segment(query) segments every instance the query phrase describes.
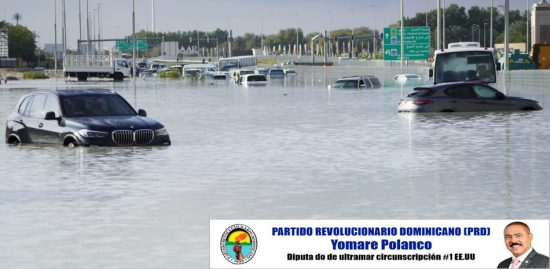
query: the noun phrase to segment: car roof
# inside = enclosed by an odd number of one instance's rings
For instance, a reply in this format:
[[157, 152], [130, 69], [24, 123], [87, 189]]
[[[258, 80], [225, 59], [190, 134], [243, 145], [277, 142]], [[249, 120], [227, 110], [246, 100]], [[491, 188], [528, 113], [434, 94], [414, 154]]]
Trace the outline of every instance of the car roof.
[[362, 76], [349, 76], [343, 77], [337, 80], [357, 79], [366, 79], [377, 78], [373, 75], [364, 75]]
[[481, 85], [488, 86], [488, 84], [482, 81], [459, 81], [457, 82], [449, 82], [441, 83], [433, 85], [427, 85], [415, 88], [431, 89], [435, 89], [446, 88], [450, 86], [459, 85]]
[[116, 92], [112, 90], [108, 89], [98, 88], [85, 88], [81, 89], [60, 89], [49, 91], [59, 96], [73, 96], [92, 95], [112, 95], [116, 94]]

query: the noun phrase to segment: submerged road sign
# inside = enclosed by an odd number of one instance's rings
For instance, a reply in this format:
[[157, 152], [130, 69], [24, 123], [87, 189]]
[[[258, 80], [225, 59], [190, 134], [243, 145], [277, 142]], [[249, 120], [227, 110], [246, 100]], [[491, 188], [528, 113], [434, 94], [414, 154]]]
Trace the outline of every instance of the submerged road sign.
[[[404, 27], [404, 51], [405, 49], [404, 58], [406, 60], [428, 60], [430, 53], [430, 28], [426, 26], [420, 27]], [[384, 60], [401, 60], [401, 29], [396, 27], [397, 28], [384, 28]]]

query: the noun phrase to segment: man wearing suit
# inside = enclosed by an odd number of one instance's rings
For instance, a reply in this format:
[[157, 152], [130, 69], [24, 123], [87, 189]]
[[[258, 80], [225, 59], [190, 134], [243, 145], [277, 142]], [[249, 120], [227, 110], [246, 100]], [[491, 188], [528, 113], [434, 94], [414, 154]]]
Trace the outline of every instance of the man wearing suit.
[[531, 243], [533, 236], [528, 225], [522, 222], [512, 222], [505, 227], [504, 232], [504, 239], [507, 249], [512, 253], [512, 257], [504, 260], [498, 264], [498, 268], [549, 268], [549, 257], [536, 252], [532, 247]]

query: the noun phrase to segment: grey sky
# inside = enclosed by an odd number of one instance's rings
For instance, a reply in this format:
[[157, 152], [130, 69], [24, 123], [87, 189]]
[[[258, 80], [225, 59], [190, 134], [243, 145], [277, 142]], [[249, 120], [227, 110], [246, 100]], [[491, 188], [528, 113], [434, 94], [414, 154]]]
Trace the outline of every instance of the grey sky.
[[[197, 29], [204, 31], [211, 31], [217, 29], [232, 29], [235, 37], [248, 32], [255, 33], [273, 34], [282, 29], [300, 27], [306, 34], [312, 32], [321, 32], [325, 30], [366, 26], [377, 29], [381, 29], [399, 20], [400, 0], [279, 0], [275, 1], [263, 0], [200, 0], [196, 1], [180, 0], [155, 0], [155, 31], [187, 31]], [[86, 1], [91, 15], [91, 35], [99, 33], [97, 15], [98, 4], [99, 4], [101, 38], [116, 38], [131, 34], [132, 0], [80, 0], [82, 11], [82, 37], [86, 39]], [[46, 43], [54, 43], [54, 0], [1, 0], [0, 9], [0, 19], [15, 23], [12, 17], [17, 11], [22, 14], [21, 23], [39, 35], [38, 42], [41, 47]], [[78, 0], [66, 0], [68, 47], [75, 47], [80, 34], [79, 26]], [[151, 12], [151, 0], [135, 0], [136, 22], [136, 32], [141, 29], [152, 30]], [[404, 0], [405, 16], [413, 16], [418, 12], [424, 12], [435, 8], [437, 0]], [[445, 0], [446, 5], [455, 4], [468, 7], [475, 5], [488, 8], [491, 4], [491, 0]], [[511, 9], [525, 10], [526, 6], [540, 1], [538, 0], [510, 0]], [[57, 21], [58, 43], [61, 39], [61, 0], [57, 0]], [[504, 5], [504, 0], [494, 0], [494, 6]]]

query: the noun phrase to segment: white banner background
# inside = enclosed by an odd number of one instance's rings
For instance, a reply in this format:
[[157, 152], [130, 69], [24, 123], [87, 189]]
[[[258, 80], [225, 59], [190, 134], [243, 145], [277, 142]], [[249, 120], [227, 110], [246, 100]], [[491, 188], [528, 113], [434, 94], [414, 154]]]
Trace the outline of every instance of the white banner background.
[[[514, 220], [210, 220], [210, 268], [217, 268], [496, 268], [499, 262], [511, 256], [504, 243], [503, 230], [506, 225]], [[256, 255], [245, 264], [233, 264], [226, 260], [222, 253], [220, 246], [222, 235], [227, 228], [235, 224], [245, 224], [253, 230], [257, 238]], [[396, 227], [398, 232], [396, 236], [317, 236], [314, 231], [319, 227], [381, 227]], [[550, 251], [549, 220], [524, 220], [530, 227], [533, 238], [532, 245], [536, 251], [548, 256]], [[400, 236], [401, 227], [461, 227], [461, 236]], [[380, 242], [384, 239], [391, 241], [430, 241], [432, 245], [432, 250], [399, 250], [381, 249]], [[347, 250], [333, 249], [331, 239], [337, 239], [341, 241], [377, 241], [379, 245], [377, 250]], [[436, 254], [441, 255], [441, 260], [405, 260], [397, 261], [376, 259], [377, 254], [417, 254]], [[311, 227], [313, 231], [313, 236], [283, 236], [271, 235], [274, 227]], [[332, 254], [347, 254], [374, 254], [374, 260], [365, 261], [347, 260], [328, 260], [327, 255]], [[293, 254], [320, 254], [325, 255], [325, 260], [288, 260], [288, 253]], [[490, 228], [490, 235], [486, 236], [464, 235], [465, 227], [480, 228]], [[458, 254], [471, 254], [475, 254], [475, 260], [456, 260]]]

